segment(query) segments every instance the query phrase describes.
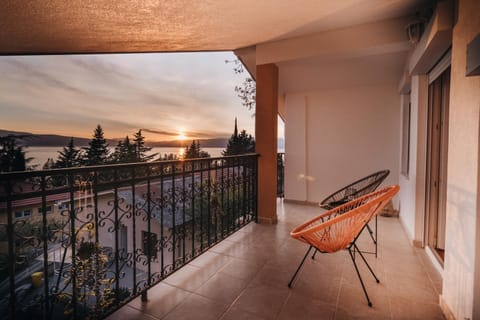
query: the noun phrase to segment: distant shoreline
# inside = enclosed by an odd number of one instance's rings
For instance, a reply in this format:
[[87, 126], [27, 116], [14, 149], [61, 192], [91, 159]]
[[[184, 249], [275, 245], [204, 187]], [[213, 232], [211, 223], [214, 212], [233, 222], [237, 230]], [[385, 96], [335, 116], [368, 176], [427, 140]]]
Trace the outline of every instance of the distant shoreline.
[[[0, 129], [0, 136], [15, 135], [28, 135], [28, 138], [21, 140], [22, 144], [27, 147], [62, 147], [67, 146], [72, 137], [68, 136], [49, 134], [34, 134], [27, 132], [19, 132]], [[147, 147], [175, 148], [180, 148], [185, 147], [190, 144], [193, 139], [187, 139], [182, 141], [178, 140], [164, 141], [145, 141]], [[221, 138], [201, 139], [194, 139], [200, 141], [201, 147], [218, 148], [225, 148], [228, 142], [228, 138]], [[73, 137], [75, 146], [80, 147], [86, 147], [92, 138]], [[106, 139], [108, 144], [112, 147], [117, 145], [118, 141], [120, 141], [124, 138], [115, 138], [111, 139]]]
[[[48, 159], [56, 160], [58, 157], [58, 152], [62, 150], [63, 147], [53, 146], [32, 146], [25, 149], [27, 157], [33, 158], [29, 164], [30, 165], [34, 165], [38, 167], [38, 169], [42, 168], [42, 167]], [[162, 156], [170, 154], [180, 155], [180, 151], [185, 147], [155, 147], [150, 151], [146, 154], [151, 154], [158, 153], [158, 156]], [[226, 148], [220, 147], [202, 147], [202, 150], [206, 151], [213, 157], [218, 157], [222, 156], [222, 152]], [[113, 147], [110, 146], [110, 152], [113, 151]]]

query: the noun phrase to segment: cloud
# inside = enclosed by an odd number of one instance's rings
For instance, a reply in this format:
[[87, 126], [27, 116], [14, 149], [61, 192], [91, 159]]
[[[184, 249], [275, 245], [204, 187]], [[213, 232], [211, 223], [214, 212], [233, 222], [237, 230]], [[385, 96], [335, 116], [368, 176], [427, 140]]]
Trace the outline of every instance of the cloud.
[[0, 114], [0, 128], [23, 131], [62, 133], [70, 132], [88, 137], [97, 122], [103, 126], [107, 137], [121, 137], [141, 128], [160, 139], [170, 139], [182, 132], [189, 137], [197, 138], [228, 137], [233, 130], [234, 117], [238, 118], [240, 127], [253, 134], [253, 120], [251, 113], [242, 106], [234, 90], [235, 85], [243, 80], [223, 61], [233, 59], [232, 53], [185, 53], [177, 54], [79, 55], [0, 57], [0, 70], [4, 71], [0, 80]]
[[170, 136], [177, 136], [180, 134], [177, 132], [171, 132], [158, 130], [154, 130], [150, 129], [142, 128], [142, 131], [155, 134]]

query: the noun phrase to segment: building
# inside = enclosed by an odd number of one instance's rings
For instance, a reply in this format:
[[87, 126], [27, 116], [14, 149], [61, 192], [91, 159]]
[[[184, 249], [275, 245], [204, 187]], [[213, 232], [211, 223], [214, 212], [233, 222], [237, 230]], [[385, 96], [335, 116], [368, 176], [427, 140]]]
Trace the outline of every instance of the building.
[[[256, 1], [191, 2], [187, 7], [182, 1], [136, 3], [125, 1], [86, 5], [79, 1], [71, 1], [67, 7], [52, 1], [24, 4], [10, 1], [1, 13], [0, 54], [15, 54], [197, 51], [210, 50], [234, 50], [257, 81], [256, 149], [259, 154], [259, 174], [258, 213], [260, 223], [276, 223], [276, 163], [277, 113], [285, 120], [286, 140], [285, 199], [300, 202], [316, 202], [331, 191], [377, 169], [388, 169], [392, 172], [386, 183], [399, 183], [402, 190], [394, 205], [400, 210], [400, 219], [413, 245], [424, 248], [444, 278], [439, 302], [445, 315], [453, 319], [480, 319], [480, 150], [479, 146], [480, 108], [479, 46], [480, 20], [480, 2], [475, 0], [437, 1], [429, 14], [427, 1], [415, 0], [389, 1]], [[425, 30], [419, 39], [408, 39], [405, 28], [411, 24], [416, 12], [427, 12]]]

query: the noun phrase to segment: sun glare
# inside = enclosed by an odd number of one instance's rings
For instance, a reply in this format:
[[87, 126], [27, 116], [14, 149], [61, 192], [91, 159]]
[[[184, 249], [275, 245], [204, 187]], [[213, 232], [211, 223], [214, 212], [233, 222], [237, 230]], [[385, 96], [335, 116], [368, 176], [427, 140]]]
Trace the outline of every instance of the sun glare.
[[177, 140], [183, 141], [187, 139], [187, 137], [182, 133], [181, 133], [177, 136]]

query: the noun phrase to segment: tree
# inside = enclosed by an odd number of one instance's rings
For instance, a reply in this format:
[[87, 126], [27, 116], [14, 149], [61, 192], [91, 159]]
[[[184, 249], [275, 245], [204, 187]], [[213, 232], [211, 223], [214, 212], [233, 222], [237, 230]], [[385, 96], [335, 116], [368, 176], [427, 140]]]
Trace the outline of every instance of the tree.
[[200, 142], [197, 140], [198, 141], [193, 140], [190, 146], [187, 146], [185, 151], [184, 156], [185, 159], [202, 158], [206, 158], [210, 157], [210, 153], [209, 155], [208, 152], [201, 150], [200, 146]]
[[145, 147], [145, 138], [142, 134], [141, 129], [140, 129], [135, 133], [133, 143], [134, 143], [135, 153], [135, 161], [138, 162], [143, 162], [152, 160], [152, 159], [158, 155], [157, 153], [149, 155], [146, 154], [153, 148], [149, 147]]
[[48, 158], [46, 162], [44, 164], [42, 168], [43, 170], [47, 170], [55, 168], [55, 163], [53, 159], [52, 158]]
[[26, 158], [24, 147], [18, 143], [18, 140], [24, 139], [29, 136], [8, 135], [0, 138], [0, 172], [24, 171], [27, 170], [27, 165], [33, 158]]
[[108, 160], [108, 145], [104, 137], [104, 133], [102, 127], [99, 124], [94, 131], [93, 137], [91, 141], [89, 142], [89, 146], [84, 148], [85, 151], [83, 159], [83, 164], [88, 166], [95, 165], [99, 165], [106, 164]]
[[246, 130], [242, 130], [238, 135], [237, 120], [235, 117], [234, 132], [228, 141], [226, 150], [222, 151], [222, 156], [227, 156], [243, 154], [255, 152], [255, 140], [251, 135], [246, 133]]
[[[235, 91], [239, 94], [237, 95], [241, 100], [243, 105], [249, 110], [255, 109], [256, 103], [256, 84], [255, 80], [251, 77], [245, 77], [241, 85], [235, 87]], [[228, 60], [224, 61], [227, 63], [235, 63], [234, 70], [235, 74], [240, 74], [244, 73], [245, 69], [242, 63], [239, 59], [230, 61]]]
[[74, 140], [72, 136], [67, 146], [62, 148], [64, 150], [57, 152], [60, 154], [55, 162], [54, 168], [65, 168], [76, 167], [81, 165], [82, 156], [81, 154], [81, 150], [74, 146]]
[[163, 161], [174, 160], [178, 160], [179, 158], [177, 154], [173, 153], [165, 153], [162, 158], [161, 154], [156, 161]]
[[135, 144], [130, 143], [130, 138], [129, 140], [128, 134], [125, 139], [123, 141], [119, 141], [111, 157], [111, 161], [115, 163], [127, 163], [136, 162], [137, 160], [137, 156], [135, 148]]

